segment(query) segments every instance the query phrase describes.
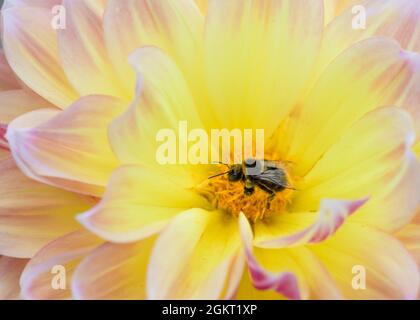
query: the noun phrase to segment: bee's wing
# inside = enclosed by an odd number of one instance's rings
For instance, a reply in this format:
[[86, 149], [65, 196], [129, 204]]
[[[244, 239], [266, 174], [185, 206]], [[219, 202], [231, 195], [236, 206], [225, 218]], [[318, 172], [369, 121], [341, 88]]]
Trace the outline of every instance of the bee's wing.
[[264, 168], [270, 169], [281, 168], [283, 167], [283, 165], [281, 161], [275, 160], [270, 160], [264, 159]]
[[280, 170], [267, 170], [258, 175], [253, 175], [251, 178], [252, 180], [265, 186], [270, 188], [277, 187], [282, 187], [286, 188], [289, 187], [287, 181], [285, 174]]

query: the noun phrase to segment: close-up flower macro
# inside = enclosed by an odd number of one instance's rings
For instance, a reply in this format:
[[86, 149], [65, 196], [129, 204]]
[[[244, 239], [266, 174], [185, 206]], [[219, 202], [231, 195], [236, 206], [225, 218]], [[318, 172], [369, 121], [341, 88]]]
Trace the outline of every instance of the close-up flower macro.
[[1, 6], [0, 85], [0, 300], [383, 300], [419, 300], [420, 272], [420, 0], [5, 0]]

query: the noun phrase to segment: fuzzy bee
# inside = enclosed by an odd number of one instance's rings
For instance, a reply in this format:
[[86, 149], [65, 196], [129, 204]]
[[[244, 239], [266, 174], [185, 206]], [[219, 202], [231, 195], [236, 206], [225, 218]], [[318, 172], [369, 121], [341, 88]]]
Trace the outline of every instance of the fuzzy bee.
[[237, 164], [229, 165], [225, 164], [229, 170], [211, 177], [209, 179], [224, 175], [227, 175], [229, 182], [237, 182], [242, 181], [244, 184], [244, 194], [248, 196], [252, 195], [257, 187], [269, 194], [267, 202], [267, 207], [269, 207], [271, 202], [277, 193], [289, 189], [296, 190], [289, 185], [287, 175], [283, 167], [278, 162], [269, 160], [260, 160], [251, 158], [242, 162], [242, 164]]

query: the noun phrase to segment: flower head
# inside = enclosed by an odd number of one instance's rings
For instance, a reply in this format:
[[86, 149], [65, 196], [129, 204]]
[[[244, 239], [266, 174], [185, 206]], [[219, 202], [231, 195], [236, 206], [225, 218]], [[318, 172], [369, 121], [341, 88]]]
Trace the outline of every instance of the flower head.
[[[24, 298], [74, 297], [81, 299], [150, 298], [154, 299], [283, 298], [297, 299], [374, 298], [417, 298], [419, 281], [418, 266], [409, 251], [420, 239], [406, 236], [420, 203], [420, 165], [413, 150], [419, 150], [420, 50], [418, 35], [420, 25], [418, 1], [411, 0], [365, 1], [367, 28], [352, 29], [352, 8], [335, 1], [338, 16], [332, 20], [323, 13], [332, 11], [320, 0], [251, 0], [223, 1], [164, 0], [46, 1], [6, 1], [3, 11], [4, 47], [8, 64], [33, 95], [45, 102], [45, 107], [26, 110], [8, 119], [5, 145], [22, 173], [22, 186], [30, 183], [47, 190], [56, 201], [46, 200], [45, 206], [69, 217], [59, 236], [38, 244], [38, 253], [6, 245], [0, 253], [30, 259], [20, 279]], [[156, 138], [162, 128], [177, 131], [180, 120], [209, 133], [212, 129], [264, 129], [264, 157], [265, 169], [276, 175], [277, 187], [246, 176], [246, 168], [240, 163], [241, 179], [231, 179], [224, 164], [158, 163], [155, 156], [160, 143]], [[66, 266], [72, 289], [58, 293], [50, 288], [50, 268], [57, 264]], [[66, 17], [66, 28], [53, 29], [50, 22], [51, 6], [62, 3]], [[354, 282], [354, 269], [360, 267], [367, 273], [363, 291]], [[27, 223], [36, 205], [12, 215], [17, 221]], [[19, 231], [6, 221], [14, 236]], [[72, 198], [72, 207], [60, 208]], [[1, 196], [0, 211], [7, 206]]]

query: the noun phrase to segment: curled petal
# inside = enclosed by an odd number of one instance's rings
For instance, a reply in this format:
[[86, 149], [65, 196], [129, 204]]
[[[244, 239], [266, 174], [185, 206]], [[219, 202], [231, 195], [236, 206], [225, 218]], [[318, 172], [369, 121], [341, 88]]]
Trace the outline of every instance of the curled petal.
[[260, 290], [274, 290], [278, 293], [283, 295], [291, 299], [301, 299], [301, 294], [299, 290], [298, 281], [295, 275], [290, 272], [284, 272], [275, 275], [263, 269], [255, 258], [252, 252], [252, 241], [253, 235], [248, 221], [242, 213], [240, 219], [240, 226], [242, 238], [245, 248], [245, 252], [247, 259], [248, 266], [253, 283], [256, 288]]
[[322, 200], [318, 213], [311, 212], [301, 213], [286, 213], [282, 214], [268, 222], [261, 222], [255, 226], [255, 232], [256, 234], [255, 243], [258, 247], [271, 248], [277, 248], [295, 246], [303, 244], [318, 243], [324, 241], [335, 234], [349, 216], [351, 215], [367, 202], [367, 199], [352, 201], [328, 200]]

